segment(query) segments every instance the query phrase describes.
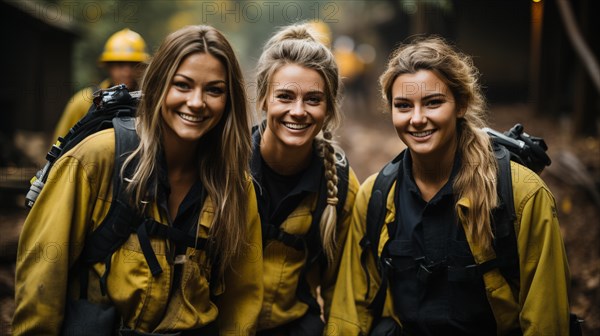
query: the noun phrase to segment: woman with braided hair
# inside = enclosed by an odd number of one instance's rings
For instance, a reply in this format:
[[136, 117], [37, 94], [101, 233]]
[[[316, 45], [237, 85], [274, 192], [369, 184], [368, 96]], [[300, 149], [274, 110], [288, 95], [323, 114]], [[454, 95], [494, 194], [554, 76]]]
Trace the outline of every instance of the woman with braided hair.
[[[508, 154], [497, 146], [493, 147], [489, 137], [484, 131], [485, 102], [478, 80], [478, 72], [471, 59], [440, 37], [420, 37], [400, 46], [390, 58], [386, 69], [380, 78], [381, 92], [396, 132], [407, 148], [380, 172], [368, 178], [360, 187], [355, 204], [352, 223], [342, 259], [326, 335], [569, 335], [569, 270], [552, 193], [536, 173], [508, 159]], [[373, 209], [380, 208], [382, 216], [374, 222]], [[389, 181], [386, 189], [380, 188], [382, 179]]]
[[336, 63], [330, 50], [318, 41], [316, 33], [306, 24], [285, 27], [274, 35], [266, 44], [257, 65], [257, 109], [265, 114], [266, 120], [254, 132], [251, 168], [256, 187], [263, 232], [264, 286], [266, 290], [258, 324], [259, 335], [321, 335], [324, 324], [321, 308], [317, 301], [319, 287], [324, 303], [324, 316], [328, 316], [333, 288], [336, 279], [340, 253], [344, 244], [356, 191], [359, 185], [354, 172], [349, 168], [342, 151], [334, 145], [332, 133], [340, 122], [341, 114], [338, 103], [341, 83]]

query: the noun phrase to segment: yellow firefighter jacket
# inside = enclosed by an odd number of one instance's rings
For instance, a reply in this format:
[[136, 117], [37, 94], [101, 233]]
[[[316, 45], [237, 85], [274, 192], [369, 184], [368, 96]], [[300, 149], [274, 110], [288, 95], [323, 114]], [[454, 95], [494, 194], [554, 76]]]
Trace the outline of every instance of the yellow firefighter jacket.
[[[110, 129], [90, 135], [56, 162], [44, 188], [26, 220], [20, 239], [16, 273], [16, 310], [13, 322], [14, 335], [58, 335], [63, 321], [67, 298], [79, 298], [79, 281], [68, 276], [78, 273], [71, 271], [82, 250], [85, 237], [101, 223], [109, 210], [112, 198], [114, 153], [114, 130]], [[225, 335], [245, 335], [254, 333], [263, 295], [262, 278], [262, 243], [255, 195], [252, 183], [248, 180], [247, 246], [225, 274], [223, 281], [209, 287], [211, 270], [207, 263], [205, 251], [187, 248], [188, 261], [183, 266], [180, 284], [170, 293], [173, 268], [168, 261], [166, 253], [166, 241], [161, 238], [150, 238], [152, 247], [164, 272], [153, 277], [142, 252], [137, 236], [133, 234], [112, 256], [111, 268], [107, 280], [107, 296], [101, 296], [99, 278], [105, 271], [105, 263], [95, 263], [89, 277], [88, 300], [95, 303], [108, 303], [114, 305], [122, 319], [122, 327], [144, 332], [166, 333], [199, 328], [219, 318], [220, 334]], [[200, 212], [198, 237], [207, 237], [214, 214], [212, 202], [207, 198]], [[154, 202], [148, 215], [165, 225], [169, 221]]]
[[[515, 209], [517, 218], [514, 224], [517, 240], [520, 268], [520, 289], [516, 289], [517, 298], [497, 268], [483, 275], [488, 300], [496, 320], [498, 335], [503, 335], [506, 331], [520, 327], [524, 335], [569, 335], [569, 312], [568, 291], [570, 280], [570, 275], [558, 221], [554, 197], [539, 176], [521, 165], [511, 162], [512, 182]], [[353, 219], [343, 256], [334, 295], [330, 317], [325, 331], [325, 335], [367, 335], [372, 325], [373, 317], [367, 308], [378, 288], [381, 280], [373, 258], [367, 258], [367, 268], [371, 277], [369, 293], [373, 293], [365, 299], [367, 282], [360, 262], [361, 248], [358, 244], [366, 232], [365, 227], [368, 205], [376, 175], [372, 175], [365, 181], [358, 192], [353, 213]], [[395, 221], [394, 184], [387, 198], [387, 211], [380, 239], [379, 254], [388, 238], [387, 224]], [[480, 264], [495, 257], [494, 252], [484, 253], [478, 245], [469, 239], [470, 248], [476, 262]], [[389, 286], [382, 316], [391, 316], [398, 321], [394, 314]], [[458, 201], [460, 211], [468, 211], [471, 201], [463, 198]]]

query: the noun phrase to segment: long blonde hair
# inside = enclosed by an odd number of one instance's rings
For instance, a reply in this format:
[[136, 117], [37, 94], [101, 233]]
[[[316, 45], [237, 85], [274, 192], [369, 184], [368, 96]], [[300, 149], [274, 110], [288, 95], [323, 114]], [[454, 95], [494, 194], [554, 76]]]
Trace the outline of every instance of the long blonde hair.
[[341, 113], [339, 103], [341, 83], [337, 64], [333, 55], [330, 50], [318, 41], [318, 34], [307, 24], [299, 24], [282, 28], [265, 45], [257, 66], [257, 110], [262, 111], [266, 108], [266, 102], [268, 98], [270, 83], [275, 72], [284, 65], [294, 64], [318, 71], [325, 83], [326, 102], [328, 110], [323, 125], [323, 136], [316, 138], [319, 155], [323, 157], [327, 182], [327, 205], [320, 219], [320, 232], [323, 248], [329, 262], [334, 261], [336, 234], [337, 213], [336, 208], [338, 200], [337, 190], [338, 180], [336, 162], [345, 161], [344, 154], [334, 143], [332, 134], [341, 122]]
[[496, 187], [497, 169], [497, 162], [493, 153], [489, 137], [480, 129], [486, 126], [485, 119], [486, 105], [478, 80], [479, 74], [470, 57], [460, 52], [440, 37], [419, 37], [407, 44], [401, 45], [391, 56], [386, 69], [380, 78], [381, 92], [387, 108], [391, 109], [392, 99], [392, 87], [397, 76], [408, 73], [413, 74], [420, 70], [429, 70], [435, 73], [450, 89], [455, 99], [457, 111], [464, 111], [464, 116], [457, 119], [458, 151], [461, 156], [461, 166], [453, 185], [453, 189], [458, 200], [463, 197], [469, 199], [471, 204], [468, 212], [462, 212], [456, 204], [457, 213], [461, 222], [465, 223], [467, 234], [476, 240], [485, 249], [490, 249], [493, 236], [491, 221], [491, 210], [498, 206], [498, 199]]
[[141, 86], [143, 94], [138, 110], [138, 121], [137, 132], [140, 138], [140, 143], [136, 150], [128, 157], [123, 169], [138, 160], [126, 190], [132, 195], [133, 206], [142, 214], [145, 210], [146, 198], [156, 196], [157, 160], [162, 149], [161, 142], [164, 125], [160, 111], [175, 72], [186, 57], [194, 53], [207, 53], [218, 59], [225, 67], [227, 74], [227, 100], [224, 115], [216, 126], [202, 137], [198, 153], [199, 177], [214, 205], [215, 216], [209, 232], [211, 244], [209, 252], [219, 256], [219, 275], [223, 273], [233, 259], [247, 243], [245, 228], [247, 207], [248, 165], [251, 150], [249, 124], [243, 78], [239, 64], [231, 46], [223, 35], [213, 27], [201, 25], [185, 27], [167, 36], [152, 59], [144, 75]]

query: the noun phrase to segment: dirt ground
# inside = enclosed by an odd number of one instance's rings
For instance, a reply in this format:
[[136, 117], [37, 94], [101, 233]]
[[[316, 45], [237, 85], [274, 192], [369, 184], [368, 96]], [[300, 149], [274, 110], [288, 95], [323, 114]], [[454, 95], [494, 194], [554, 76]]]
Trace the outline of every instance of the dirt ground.
[[[541, 175], [555, 195], [559, 210], [559, 216], [572, 275], [572, 310], [584, 319], [584, 335], [600, 335], [600, 251], [600, 225], [598, 221], [600, 214], [600, 143], [599, 138], [579, 139], [571, 139], [568, 122], [534, 116], [525, 105], [492, 106], [491, 127], [504, 132], [518, 122], [523, 124], [527, 133], [544, 138], [549, 148], [548, 152], [553, 162]], [[375, 173], [404, 147], [397, 137], [387, 115], [379, 115], [360, 118], [347, 118], [338, 134], [340, 144], [346, 152], [352, 166], [361, 182], [370, 175]], [[11, 204], [23, 204], [23, 197], [3, 197], [0, 210], [0, 335], [11, 335], [10, 322], [14, 308], [14, 261], [16, 257], [16, 243], [26, 212], [21, 206], [7, 206]]]

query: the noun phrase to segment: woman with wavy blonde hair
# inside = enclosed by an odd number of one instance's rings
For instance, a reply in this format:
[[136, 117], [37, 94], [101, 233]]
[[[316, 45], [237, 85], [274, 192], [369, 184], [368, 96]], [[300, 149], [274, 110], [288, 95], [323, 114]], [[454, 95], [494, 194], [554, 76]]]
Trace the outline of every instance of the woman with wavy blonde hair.
[[[351, 230], [342, 261], [328, 328], [330, 334], [394, 334], [391, 330], [413, 335], [505, 335], [538, 334], [568, 335], [568, 294], [569, 272], [555, 209], [554, 198], [539, 176], [519, 164], [510, 162], [511, 181], [497, 180], [507, 177], [499, 173], [499, 167], [489, 136], [483, 131], [485, 104], [478, 80], [478, 72], [470, 58], [439, 37], [421, 37], [399, 47], [393, 54], [380, 80], [382, 95], [398, 135], [407, 147], [393, 162], [398, 168], [391, 189], [380, 205], [386, 207], [376, 258], [361, 260], [361, 241], [367, 229], [367, 211], [378, 173], [364, 181], [357, 195]], [[503, 182], [511, 185], [516, 215], [514, 226], [517, 253], [511, 255], [515, 260], [496, 259], [496, 232], [493, 220], [497, 212], [508, 211], [499, 196], [498, 185]], [[517, 280], [506, 277], [498, 270], [507, 262], [521, 270]], [[389, 296], [379, 305], [372, 294], [386, 284]], [[368, 274], [360, 273], [358, 269], [366, 269]]]
[[[278, 32], [266, 43], [257, 67], [258, 98], [257, 109], [263, 112], [266, 120], [253, 134], [253, 153], [251, 168], [256, 186], [263, 231], [264, 253], [264, 276], [265, 296], [259, 320], [259, 333], [265, 335], [279, 334], [290, 335], [316, 335], [322, 333], [321, 309], [317, 301], [317, 286], [324, 300], [324, 316], [328, 315], [341, 249], [345, 240], [355, 193], [358, 188], [358, 182], [353, 172], [347, 165], [342, 151], [335, 146], [332, 133], [340, 123], [339, 95], [341, 83], [336, 62], [330, 50], [318, 41], [316, 32], [307, 24], [287, 26]], [[349, 173], [341, 175], [342, 169]], [[347, 187], [341, 188], [343, 182]]]
[[[187, 26], [167, 36], [148, 65], [142, 83], [143, 92], [135, 126], [140, 145], [129, 154], [116, 178], [125, 186], [125, 195], [112, 196], [113, 171], [118, 169], [115, 156], [115, 131], [110, 129], [92, 134], [59, 159], [55, 165], [69, 168], [69, 175], [55, 168], [27, 219], [20, 244], [21, 257], [17, 266], [16, 311], [13, 325], [20, 335], [57, 335], [61, 333], [105, 335], [185, 335], [254, 334], [262, 297], [262, 244], [256, 198], [249, 172], [250, 141], [249, 122], [241, 70], [230, 44], [220, 32], [210, 26]], [[88, 265], [88, 238], [101, 228], [109, 242], [118, 231], [125, 237], [106, 258]], [[63, 245], [69, 249], [51, 263], [39, 263], [27, 252], [39, 244]], [[112, 218], [114, 212], [108, 209], [120, 209], [118, 213], [132, 214], [130, 223], [119, 221], [105, 230], [104, 218]], [[83, 303], [86, 309], [96, 307], [103, 313], [96, 316], [68, 308]], [[56, 211], [57, 206], [64, 206], [65, 211]]]

